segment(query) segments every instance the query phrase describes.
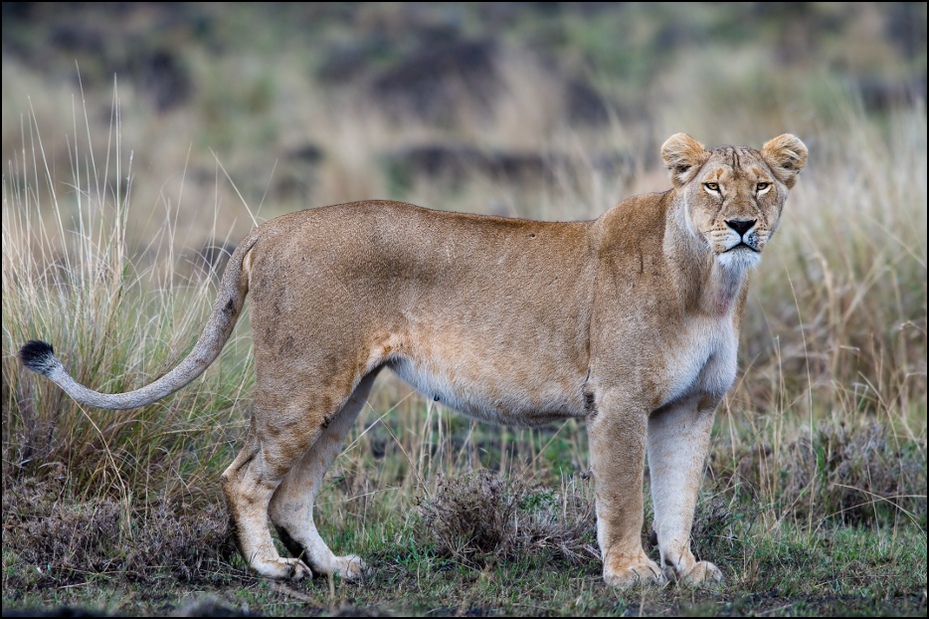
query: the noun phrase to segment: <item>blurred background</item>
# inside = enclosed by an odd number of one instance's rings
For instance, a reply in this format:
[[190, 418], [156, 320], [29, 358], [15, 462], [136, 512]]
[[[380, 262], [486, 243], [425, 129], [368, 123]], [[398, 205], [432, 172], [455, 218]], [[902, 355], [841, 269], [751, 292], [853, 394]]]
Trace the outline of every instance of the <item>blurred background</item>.
[[[109, 136], [117, 112], [124, 149], [132, 151], [133, 202], [139, 211], [175, 209], [193, 247], [208, 240], [217, 204], [223, 220], [236, 220], [230, 238], [238, 238], [253, 225], [241, 201], [265, 218], [298, 209], [364, 198], [396, 198], [438, 208], [549, 218], [593, 217], [630, 193], [667, 188], [657, 151], [666, 137], [681, 130], [710, 145], [731, 143], [755, 145], [784, 131], [795, 132], [811, 147], [810, 174], [820, 165], [824, 132], [855, 112], [877, 117], [926, 99], [926, 3], [591, 3], [587, 2], [415, 3], [68, 3], [5, 2], [3, 6], [2, 136], [3, 162], [13, 161], [32, 125], [41, 133], [45, 156], [54, 174], [70, 177], [74, 151], [88, 135]], [[100, 153], [111, 145], [99, 137], [92, 146]], [[572, 190], [561, 199], [553, 189]]]

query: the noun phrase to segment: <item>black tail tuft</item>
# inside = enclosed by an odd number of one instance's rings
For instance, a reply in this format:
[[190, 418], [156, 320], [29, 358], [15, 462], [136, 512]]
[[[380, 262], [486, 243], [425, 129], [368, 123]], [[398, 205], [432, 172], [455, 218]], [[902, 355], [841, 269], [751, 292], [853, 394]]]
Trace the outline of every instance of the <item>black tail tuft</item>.
[[24, 345], [19, 351], [18, 356], [21, 361], [26, 367], [35, 372], [40, 374], [47, 375], [55, 365], [57, 361], [55, 357], [53, 347], [49, 344], [45, 342], [36, 340], [31, 340]]

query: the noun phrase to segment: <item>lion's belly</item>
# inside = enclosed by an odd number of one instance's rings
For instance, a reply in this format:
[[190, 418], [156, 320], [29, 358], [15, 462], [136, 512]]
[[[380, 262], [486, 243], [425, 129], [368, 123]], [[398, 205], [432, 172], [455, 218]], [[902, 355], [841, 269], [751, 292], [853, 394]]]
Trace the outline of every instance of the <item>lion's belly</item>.
[[526, 372], [531, 368], [509, 367], [510, 371], [499, 372], [489, 368], [466, 367], [460, 363], [431, 360], [425, 361], [399, 357], [387, 364], [399, 377], [425, 396], [475, 418], [494, 423], [509, 425], [536, 426], [571, 417], [584, 416], [582, 388], [583, 377], [565, 377], [561, 380], [553, 376], [544, 376], [537, 372]]

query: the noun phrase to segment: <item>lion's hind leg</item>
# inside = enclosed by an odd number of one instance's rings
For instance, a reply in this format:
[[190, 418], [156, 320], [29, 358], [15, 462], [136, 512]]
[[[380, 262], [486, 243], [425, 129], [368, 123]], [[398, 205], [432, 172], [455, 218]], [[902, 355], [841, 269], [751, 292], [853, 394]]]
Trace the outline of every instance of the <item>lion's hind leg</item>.
[[[332, 444], [332, 426], [347, 432], [336, 420], [336, 414], [349, 398], [352, 381], [347, 375], [331, 380], [328, 385], [314, 385], [315, 373], [309, 369], [299, 372], [262, 373], [259, 368], [259, 378], [247, 443], [230, 467], [223, 473], [222, 484], [233, 522], [237, 541], [244, 558], [255, 571], [269, 578], [298, 580], [312, 575], [312, 570], [302, 556], [309, 560], [313, 558], [302, 552], [292, 558], [281, 558], [272, 539], [268, 524], [269, 513], [276, 515], [275, 524], [286, 523], [285, 529], [290, 536], [302, 544], [306, 538], [300, 534], [308, 525], [292, 526], [290, 510], [300, 514], [307, 504], [311, 507], [312, 501], [304, 498], [290, 500], [299, 493], [285, 491], [280, 494], [287, 500], [275, 502], [272, 498], [286, 480], [286, 489], [294, 487], [289, 478], [303, 479], [301, 472], [308, 453], [318, 453], [312, 446]], [[348, 385], [343, 390], [335, 384]]]
[[[262, 439], [262, 433], [256, 427], [255, 419], [260, 410], [257, 405], [246, 444], [233, 462], [222, 475], [222, 486], [230, 513], [235, 536], [242, 556], [253, 570], [268, 578], [299, 580], [313, 575], [310, 569], [300, 558], [284, 558], [280, 556], [272, 540], [268, 526], [268, 506], [272, 496], [292, 463], [286, 458], [274, 457], [275, 449], [268, 449], [267, 441]], [[315, 437], [306, 437], [302, 442], [308, 444]], [[273, 455], [269, 460], [269, 451]]]
[[364, 404], [377, 374], [376, 370], [363, 379], [338, 411], [326, 419], [320, 435], [284, 478], [271, 499], [269, 513], [282, 541], [291, 553], [308, 564], [316, 574], [335, 574], [348, 579], [356, 578], [362, 575], [365, 565], [359, 557], [354, 555], [337, 556], [329, 548], [318, 533], [313, 514], [314, 500], [320, 489], [322, 479], [340, 450], [348, 433]]

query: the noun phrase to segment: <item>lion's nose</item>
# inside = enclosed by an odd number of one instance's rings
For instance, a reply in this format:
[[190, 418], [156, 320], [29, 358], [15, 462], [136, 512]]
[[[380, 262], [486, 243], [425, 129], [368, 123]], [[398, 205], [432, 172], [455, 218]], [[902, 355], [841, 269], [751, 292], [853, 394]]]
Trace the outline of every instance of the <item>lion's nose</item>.
[[741, 236], [756, 224], [756, 220], [752, 219], [746, 220], [735, 219], [726, 221], [727, 226], [734, 230]]

